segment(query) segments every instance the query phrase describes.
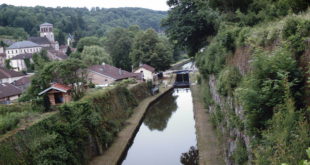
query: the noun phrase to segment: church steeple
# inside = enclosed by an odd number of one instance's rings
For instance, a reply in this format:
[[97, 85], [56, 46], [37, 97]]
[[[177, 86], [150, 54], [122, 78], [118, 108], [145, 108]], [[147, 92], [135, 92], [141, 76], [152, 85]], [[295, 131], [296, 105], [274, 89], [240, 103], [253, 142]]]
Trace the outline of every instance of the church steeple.
[[53, 29], [53, 25], [49, 23], [44, 23], [40, 25], [40, 37], [46, 37], [48, 38], [50, 42], [54, 42], [55, 41], [54, 38]]

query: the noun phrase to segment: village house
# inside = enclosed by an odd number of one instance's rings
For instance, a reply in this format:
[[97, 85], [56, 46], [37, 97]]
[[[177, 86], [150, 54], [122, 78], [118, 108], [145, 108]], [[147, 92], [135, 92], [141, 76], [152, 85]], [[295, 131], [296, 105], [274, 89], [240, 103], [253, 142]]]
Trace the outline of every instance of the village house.
[[53, 50], [48, 50], [47, 55], [50, 60], [55, 61], [59, 61], [67, 59], [68, 57], [66, 54], [61, 51]]
[[7, 83], [3, 83], [1, 84], [0, 85], [0, 104], [10, 104], [14, 101], [18, 99], [22, 93], [22, 90], [18, 88], [11, 84]]
[[136, 73], [141, 73], [142, 75], [143, 80], [148, 80], [153, 81], [155, 76], [155, 68], [153, 68], [153, 67], [146, 64], [143, 64], [139, 66], [140, 67], [133, 72]]
[[69, 102], [72, 100], [71, 91], [71, 87], [69, 87], [69, 86], [57, 83], [53, 84], [52, 83], [51, 87], [50, 87], [39, 93], [39, 95], [47, 94], [49, 99], [50, 104], [53, 105], [57, 105]]
[[10, 66], [16, 71], [23, 71], [27, 70], [27, 67], [26, 60], [28, 60], [29, 64], [34, 62], [33, 61], [32, 58], [33, 54], [29, 53], [23, 53], [25, 54], [21, 54], [17, 55], [10, 59]]
[[1, 54], [0, 52], [0, 67], [4, 67], [5, 65], [6, 55], [3, 51]]
[[23, 77], [19, 79], [12, 82], [11, 84], [17, 87], [22, 90], [22, 92], [26, 91], [26, 89], [30, 86], [31, 82], [30, 76], [26, 76], [24, 77]]
[[88, 70], [88, 80], [94, 84], [97, 85], [101, 86], [105, 86], [110, 84], [116, 81], [119, 81], [125, 79], [131, 78], [140, 79], [141, 75], [139, 73], [137, 74], [129, 72], [126, 71], [107, 64], [103, 64], [105, 65], [94, 65], [89, 67]]
[[0, 67], [0, 83], [12, 83], [12, 82], [17, 80], [23, 77], [25, 77], [25, 74], [24, 74], [20, 72], [18, 72], [4, 68], [5, 67]]
[[19, 41], [14, 43], [5, 50], [8, 59], [14, 58], [13, 57], [18, 55], [21, 54], [29, 53], [34, 54], [32, 53], [40, 52], [42, 48], [41, 46], [37, 44], [30, 41]]

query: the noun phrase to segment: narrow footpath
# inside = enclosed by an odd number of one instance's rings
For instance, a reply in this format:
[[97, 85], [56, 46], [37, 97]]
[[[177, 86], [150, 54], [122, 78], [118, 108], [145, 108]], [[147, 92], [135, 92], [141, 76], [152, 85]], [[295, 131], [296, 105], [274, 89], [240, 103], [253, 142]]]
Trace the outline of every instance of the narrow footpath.
[[90, 165], [114, 165], [118, 164], [124, 154], [129, 146], [135, 135], [135, 134], [139, 128], [141, 122], [149, 106], [167, 92], [173, 88], [174, 87], [169, 87], [165, 88], [161, 87], [159, 93], [153, 96], [149, 97], [145, 99], [134, 109], [134, 113], [132, 115], [126, 122], [126, 126], [119, 132], [117, 137], [113, 143], [112, 146], [110, 146], [108, 150], [103, 153], [103, 155], [94, 158], [89, 164]]
[[194, 110], [194, 116], [196, 124], [195, 125], [196, 129], [197, 143], [199, 151], [199, 164], [202, 165], [224, 165], [225, 163], [222, 155], [223, 155], [220, 142], [219, 141], [215, 130], [211, 123], [210, 116], [204, 107], [203, 98], [201, 90], [199, 85], [192, 83], [191, 88], [193, 100]]

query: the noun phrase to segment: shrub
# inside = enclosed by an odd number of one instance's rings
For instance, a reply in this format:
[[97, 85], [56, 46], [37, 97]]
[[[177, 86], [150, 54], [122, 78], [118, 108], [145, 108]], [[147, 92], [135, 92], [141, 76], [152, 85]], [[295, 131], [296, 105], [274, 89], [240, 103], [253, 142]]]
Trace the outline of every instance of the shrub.
[[268, 55], [267, 53], [260, 50], [256, 51], [255, 56], [253, 62], [253, 67], [252, 72], [243, 79], [244, 80], [240, 86], [237, 90], [237, 95], [242, 104], [245, 109], [246, 119], [246, 129], [252, 134], [256, 134], [261, 130], [265, 129], [267, 125], [267, 121], [271, 118], [273, 114], [273, 110], [276, 105], [283, 103], [284, 95], [283, 77], [288, 76], [288, 81], [293, 83], [290, 88], [292, 91], [293, 95], [297, 100], [299, 94], [301, 90], [298, 83], [300, 83], [302, 78], [300, 72], [294, 59], [288, 51], [282, 48], [281, 48]]
[[243, 165], [247, 163], [248, 159], [248, 155], [245, 144], [243, 140], [238, 139], [237, 142], [236, 148], [233, 153], [232, 158], [233, 159], [235, 164], [239, 165]]
[[217, 85], [217, 89], [220, 94], [224, 96], [231, 95], [232, 95], [234, 90], [238, 85], [241, 79], [241, 75], [238, 69], [239, 68], [234, 67], [230, 67], [228, 66], [219, 73], [219, 75]]

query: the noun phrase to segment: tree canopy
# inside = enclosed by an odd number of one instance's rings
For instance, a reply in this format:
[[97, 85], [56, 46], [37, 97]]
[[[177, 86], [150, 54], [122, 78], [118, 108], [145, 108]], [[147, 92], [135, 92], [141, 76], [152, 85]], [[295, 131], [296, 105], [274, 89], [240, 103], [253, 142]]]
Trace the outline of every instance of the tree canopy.
[[159, 38], [158, 34], [153, 30], [152, 29], [148, 29], [148, 30], [141, 32], [138, 33], [134, 41], [133, 47], [130, 56], [134, 66], [135, 67], [139, 66], [140, 63], [143, 63], [148, 64], [156, 68], [156, 70], [164, 70], [169, 68], [172, 61], [172, 48]]
[[23, 28], [29, 35], [33, 36], [37, 35], [40, 24], [46, 22], [52, 23], [54, 27], [60, 30], [64, 33], [68, 33], [72, 34], [79, 33], [80, 36], [103, 36], [113, 28], [118, 27], [127, 28], [132, 25], [139, 25], [143, 29], [152, 28], [158, 31], [162, 31], [160, 24], [160, 20], [166, 16], [166, 12], [139, 8], [120, 8], [112, 9], [98, 8], [93, 8], [90, 10], [86, 8], [74, 8], [62, 7], [54, 8], [38, 6], [34, 7], [17, 7], [10, 5], [2, 4], [0, 7], [0, 26], [17, 27]]
[[189, 55], [194, 56], [196, 52], [198, 52], [206, 43], [208, 37], [215, 34], [218, 28], [219, 24], [219, 18], [220, 16], [218, 12], [209, 7], [208, 1], [202, 0], [198, 0], [194, 1], [190, 0], [184, 0], [178, 1], [174, 0], [170, 0], [166, 3], [171, 7], [168, 17], [162, 21], [162, 25], [166, 28], [166, 32], [168, 36], [172, 41], [176, 41], [176, 44], [184, 48], [188, 51]]
[[112, 60], [110, 56], [102, 47], [96, 46], [86, 46], [81, 54], [81, 59], [85, 65], [86, 64], [88, 66], [92, 65], [105, 63], [110, 64], [112, 63]]

